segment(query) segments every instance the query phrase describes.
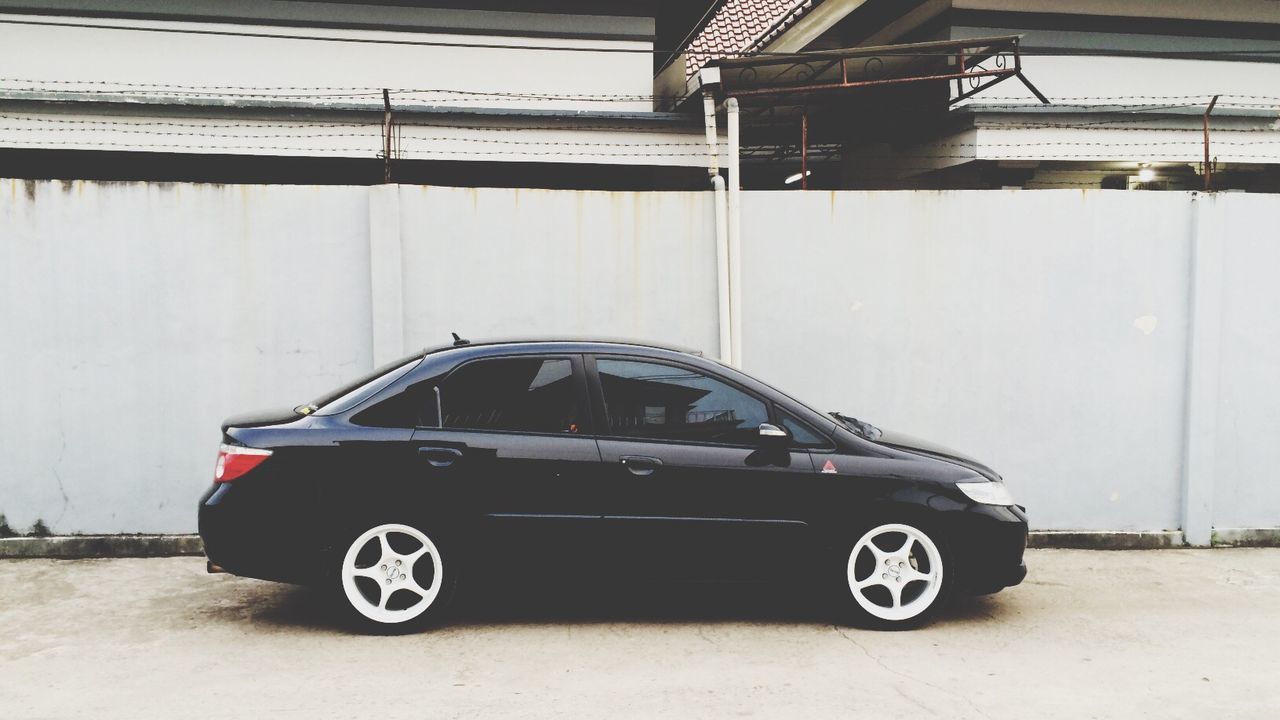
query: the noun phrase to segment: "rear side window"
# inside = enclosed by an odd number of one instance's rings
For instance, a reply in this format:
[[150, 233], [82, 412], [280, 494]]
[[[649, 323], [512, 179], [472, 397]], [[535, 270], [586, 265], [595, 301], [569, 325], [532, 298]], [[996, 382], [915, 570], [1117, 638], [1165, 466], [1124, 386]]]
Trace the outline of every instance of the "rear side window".
[[599, 358], [597, 367], [609, 419], [611, 434], [619, 436], [735, 444], [755, 444], [759, 425], [769, 421], [766, 404], [726, 383], [688, 368], [650, 362]]
[[443, 427], [450, 428], [553, 433], [577, 433], [581, 422], [581, 403], [571, 361], [564, 358], [498, 358], [467, 363], [448, 376], [440, 386]]
[[415, 355], [381, 367], [343, 387], [336, 390], [311, 403], [316, 408], [313, 414], [320, 415], [334, 415], [349, 410], [406, 374], [422, 360], [422, 355]]
[[439, 382], [438, 377], [415, 383], [397, 394], [355, 414], [351, 421], [359, 425], [394, 428], [434, 427], [438, 424], [436, 412], [435, 389]]

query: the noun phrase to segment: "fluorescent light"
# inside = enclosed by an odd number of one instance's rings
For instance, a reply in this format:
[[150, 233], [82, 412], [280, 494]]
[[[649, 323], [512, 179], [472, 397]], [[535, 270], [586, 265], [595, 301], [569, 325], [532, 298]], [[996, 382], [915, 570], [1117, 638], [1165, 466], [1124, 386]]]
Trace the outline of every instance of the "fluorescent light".
[[1137, 177], [1140, 183], [1151, 183], [1155, 178], [1155, 170], [1148, 165], [1140, 165]]
[[789, 176], [784, 180], [784, 184], [792, 184], [802, 179], [803, 176], [811, 176], [812, 171], [806, 171], [803, 173], [799, 173], [799, 172]]

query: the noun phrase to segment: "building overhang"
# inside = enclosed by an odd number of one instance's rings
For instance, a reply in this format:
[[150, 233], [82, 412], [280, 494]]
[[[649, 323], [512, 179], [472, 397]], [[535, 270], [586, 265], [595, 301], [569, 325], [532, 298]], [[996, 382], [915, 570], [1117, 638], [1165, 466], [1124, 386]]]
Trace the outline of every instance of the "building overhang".
[[106, 4], [98, 0], [0, 0], [0, 13], [87, 19], [154, 21], [347, 30], [370, 30], [394, 32], [648, 42], [654, 47], [654, 72], [668, 65], [678, 54], [671, 49], [685, 47], [726, 0], [633, 0], [629, 2], [602, 2], [598, 0], [470, 0], [466, 4], [451, 0], [411, 0], [404, 2], [363, 2], [359, 0], [186, 0], [182, 2], [156, 2], [152, 0], [116, 0]]

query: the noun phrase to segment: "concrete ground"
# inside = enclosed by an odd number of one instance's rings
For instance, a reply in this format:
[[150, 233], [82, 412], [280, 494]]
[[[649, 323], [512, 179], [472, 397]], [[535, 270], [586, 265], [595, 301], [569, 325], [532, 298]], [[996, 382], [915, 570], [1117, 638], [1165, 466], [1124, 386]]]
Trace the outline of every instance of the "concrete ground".
[[1023, 585], [994, 596], [963, 601], [931, 626], [907, 633], [835, 628], [786, 588], [686, 587], [557, 590], [520, 587], [491, 588], [490, 600], [470, 599], [452, 625], [419, 635], [388, 637], [353, 636], [334, 624], [319, 594], [305, 589], [205, 573], [202, 558], [91, 560], [13, 560], [0, 562], [0, 718], [338, 717], [419, 718], [478, 717], [688, 717], [1205, 718], [1280, 718], [1280, 549], [1113, 551], [1029, 550], [1030, 575]]

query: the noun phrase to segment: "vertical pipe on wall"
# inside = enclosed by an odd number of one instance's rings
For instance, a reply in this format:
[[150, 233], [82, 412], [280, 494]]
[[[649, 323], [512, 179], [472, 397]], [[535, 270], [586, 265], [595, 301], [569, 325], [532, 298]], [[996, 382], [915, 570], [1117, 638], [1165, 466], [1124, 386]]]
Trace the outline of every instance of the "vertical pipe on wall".
[[726, 102], [728, 153], [727, 163], [728, 177], [728, 250], [729, 267], [731, 355], [735, 366], [742, 367], [742, 330], [741, 233], [741, 198], [740, 163], [739, 105], [736, 98], [729, 98]]
[[714, 207], [717, 271], [719, 350], [719, 359], [728, 364], [734, 364], [730, 307], [731, 301], [729, 269], [730, 260], [726, 205], [725, 180], [719, 173], [718, 144], [718, 135], [716, 123], [716, 101], [709, 82], [713, 78], [718, 83], [718, 75], [708, 75], [708, 69], [703, 69], [703, 82], [704, 115], [708, 150], [708, 170], [714, 193]]
[[729, 254], [725, 194], [725, 179], [718, 174], [711, 178], [714, 191], [715, 230], [716, 238], [719, 341], [719, 359], [726, 364], [734, 364], [735, 359], [732, 352], [731, 315], [730, 305]]
[[706, 136], [708, 172], [711, 177], [719, 174], [718, 146], [716, 111], [716, 103], [712, 91], [704, 86], [703, 90], [705, 130]]

